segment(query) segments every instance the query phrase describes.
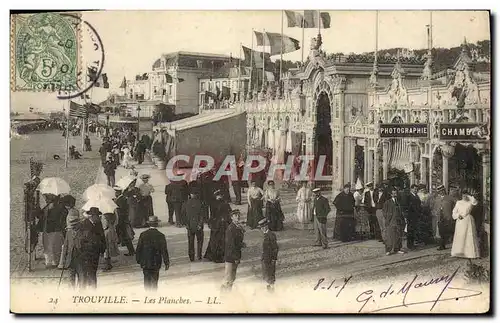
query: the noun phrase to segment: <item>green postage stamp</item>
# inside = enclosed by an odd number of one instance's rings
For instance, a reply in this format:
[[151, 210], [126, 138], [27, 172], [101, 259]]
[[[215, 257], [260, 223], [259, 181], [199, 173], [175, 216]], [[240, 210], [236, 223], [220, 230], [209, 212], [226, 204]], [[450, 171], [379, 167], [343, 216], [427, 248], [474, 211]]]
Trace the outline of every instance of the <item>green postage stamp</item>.
[[70, 91], [76, 89], [81, 69], [80, 58], [80, 19], [77, 13], [36, 13], [34, 14], [12, 14], [11, 19], [11, 90], [16, 91]]

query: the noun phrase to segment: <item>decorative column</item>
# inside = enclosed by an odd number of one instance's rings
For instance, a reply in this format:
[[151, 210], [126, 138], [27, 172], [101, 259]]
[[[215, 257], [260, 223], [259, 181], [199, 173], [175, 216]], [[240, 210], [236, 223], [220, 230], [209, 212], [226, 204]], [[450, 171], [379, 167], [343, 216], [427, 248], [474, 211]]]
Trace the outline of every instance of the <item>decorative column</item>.
[[443, 163], [443, 184], [447, 190], [448, 192], [449, 190], [449, 172], [448, 174], [449, 159], [453, 156], [455, 151], [454, 147], [448, 144], [440, 146], [441, 150]]
[[481, 153], [482, 161], [482, 170], [483, 174], [482, 187], [483, 205], [484, 215], [484, 229], [488, 236], [488, 250], [491, 250], [491, 246], [490, 244], [491, 240], [490, 235], [491, 230], [490, 225], [491, 212], [490, 207], [490, 203], [491, 199], [490, 194], [490, 184], [491, 186], [490, 178], [491, 174], [490, 173], [490, 149], [482, 149], [477, 153]]
[[343, 159], [345, 155], [344, 142], [344, 137], [340, 137], [339, 139], [338, 137], [338, 149], [336, 159], [337, 159], [338, 175], [337, 173], [338, 181], [338, 185], [337, 189], [341, 190], [342, 189], [344, 184], [345, 184], [344, 175], [344, 159]]
[[425, 145], [423, 144], [420, 145], [421, 150], [420, 159], [420, 183], [425, 184], [427, 185], [429, 190], [430, 190], [430, 183], [428, 183], [427, 172], [427, 158], [423, 157], [425, 150]]
[[356, 181], [355, 174], [354, 175], [355, 169], [355, 152], [356, 142], [356, 138], [351, 138], [350, 141], [349, 161], [349, 167], [350, 171], [349, 175], [351, 186], [354, 185], [355, 185]]
[[376, 143], [373, 154], [374, 154], [374, 173], [373, 180], [375, 184], [380, 184], [380, 180], [379, 176], [380, 174], [379, 169], [380, 165], [379, 160], [379, 150], [378, 143]]
[[363, 173], [363, 183], [365, 183], [369, 181], [368, 179], [369, 163], [369, 153], [367, 139], [365, 139], [365, 143], [363, 149], [364, 154]]
[[[410, 147], [410, 163], [412, 163], [414, 167], [414, 161], [416, 152], [416, 145], [413, 143], [411, 142], [409, 143]], [[416, 180], [415, 171], [415, 166], [413, 170], [410, 174], [410, 185], [415, 184]]]
[[368, 165], [367, 177], [367, 181], [369, 182], [373, 182], [373, 171], [374, 173], [373, 164], [373, 159], [374, 151], [372, 150], [368, 150], [368, 161], [367, 165]]
[[389, 142], [384, 140], [382, 143], [383, 147], [383, 180], [387, 180], [388, 176], [388, 156]]

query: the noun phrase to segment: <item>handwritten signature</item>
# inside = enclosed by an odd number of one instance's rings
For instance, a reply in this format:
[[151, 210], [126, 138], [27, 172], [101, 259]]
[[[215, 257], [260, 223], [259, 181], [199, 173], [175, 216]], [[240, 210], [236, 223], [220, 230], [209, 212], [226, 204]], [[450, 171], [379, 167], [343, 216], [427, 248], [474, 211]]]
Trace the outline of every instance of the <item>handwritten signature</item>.
[[[420, 304], [432, 304], [430, 311], [432, 311], [439, 302], [474, 297], [482, 294], [482, 292], [468, 289], [456, 288], [450, 286], [460, 268], [459, 266], [453, 273], [428, 280], [419, 279], [419, 275], [416, 273], [412, 280], [407, 281], [399, 289], [392, 284], [386, 289], [378, 294], [372, 289], [365, 290], [357, 296], [356, 301], [362, 304], [358, 311], [359, 314], [366, 307], [365, 312], [379, 312], [384, 310], [393, 309], [401, 307], [408, 307]], [[417, 301], [411, 302], [409, 297], [430, 286], [435, 286], [444, 284], [438, 295], [431, 300]], [[443, 297], [446, 290], [465, 291], [469, 294]], [[381, 303], [387, 303], [381, 301], [390, 301], [392, 304], [392, 299], [399, 301], [390, 306], [380, 307]], [[370, 310], [370, 308], [377, 306], [376, 309]], [[430, 293], [428, 289], [425, 293]]]

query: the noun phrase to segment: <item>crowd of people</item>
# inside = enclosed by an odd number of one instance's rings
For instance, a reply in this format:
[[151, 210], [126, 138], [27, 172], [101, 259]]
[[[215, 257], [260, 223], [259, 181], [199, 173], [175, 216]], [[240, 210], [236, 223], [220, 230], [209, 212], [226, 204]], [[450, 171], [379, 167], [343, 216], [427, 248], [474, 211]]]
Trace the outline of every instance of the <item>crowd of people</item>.
[[[367, 183], [364, 187], [357, 185], [353, 194], [350, 183], [345, 185], [343, 191], [336, 196], [333, 203], [336, 209], [336, 217], [333, 238], [346, 242], [354, 240], [375, 239], [384, 244], [387, 255], [414, 250], [419, 246], [428, 245], [438, 245], [438, 250], [443, 250], [452, 242], [451, 255], [471, 259], [478, 258], [487, 251], [483, 240], [482, 223], [483, 214], [479, 200], [479, 193], [473, 189], [466, 189], [460, 190], [454, 186], [449, 194], [443, 185], [437, 186], [437, 193], [430, 195], [425, 185], [412, 184], [408, 192], [396, 186], [390, 186], [388, 181], [383, 181], [380, 185], [374, 186], [372, 182]], [[328, 213], [330, 209], [324, 201], [318, 200], [319, 189], [309, 190], [306, 183], [297, 193], [298, 209], [298, 217], [304, 217], [304, 213], [309, 214], [309, 208], [314, 210], [321, 209], [320, 214]], [[321, 216], [317, 221], [315, 216], [315, 228], [319, 237], [317, 244], [327, 248], [327, 240], [325, 231], [321, 227]], [[405, 235], [407, 246], [403, 249], [402, 242]], [[311, 198], [315, 190], [317, 198]]]

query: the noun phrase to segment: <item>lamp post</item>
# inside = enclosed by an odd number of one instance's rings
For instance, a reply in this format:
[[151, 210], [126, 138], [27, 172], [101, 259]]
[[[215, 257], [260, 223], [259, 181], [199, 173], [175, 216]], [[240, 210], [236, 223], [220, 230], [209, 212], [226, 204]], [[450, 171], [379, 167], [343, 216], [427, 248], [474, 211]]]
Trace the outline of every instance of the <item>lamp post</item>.
[[139, 141], [140, 137], [140, 132], [139, 134], [140, 126], [140, 113], [141, 109], [139, 105], [137, 108], [137, 120], [138, 118], [137, 123], [137, 139], [135, 140]]
[[109, 136], [109, 132], [110, 120], [110, 114], [108, 110], [106, 113], [106, 131], [105, 133], [107, 138]]

